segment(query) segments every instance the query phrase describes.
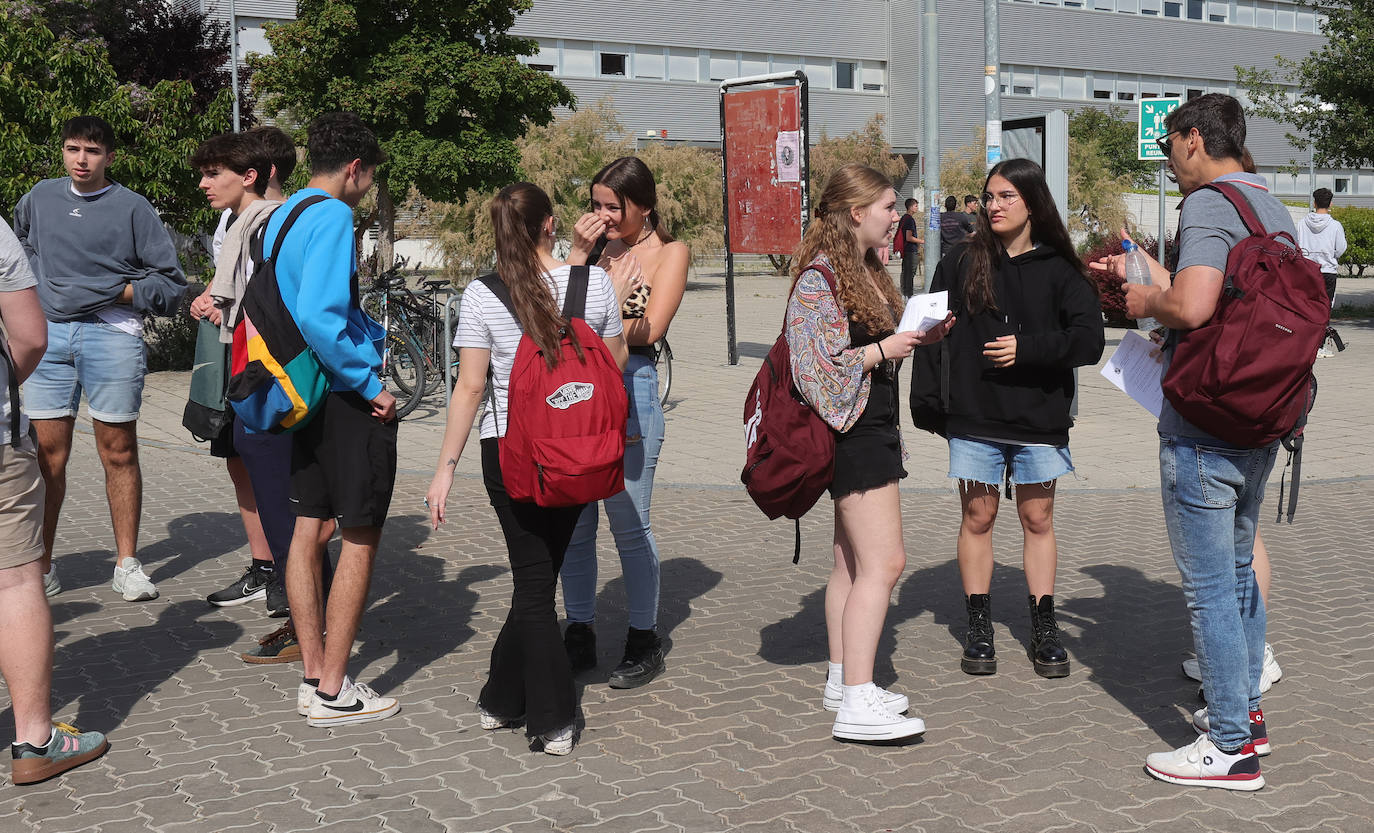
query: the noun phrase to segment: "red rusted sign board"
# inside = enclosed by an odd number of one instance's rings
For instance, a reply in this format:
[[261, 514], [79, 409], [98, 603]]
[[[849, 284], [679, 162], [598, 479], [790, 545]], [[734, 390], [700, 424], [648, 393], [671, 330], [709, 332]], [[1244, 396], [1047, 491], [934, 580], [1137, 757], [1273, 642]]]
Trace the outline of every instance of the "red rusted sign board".
[[791, 254], [800, 242], [802, 233], [801, 207], [802, 203], [801, 150], [801, 95], [799, 85], [725, 92], [724, 99], [725, 164], [726, 168], [729, 248], [734, 253]]

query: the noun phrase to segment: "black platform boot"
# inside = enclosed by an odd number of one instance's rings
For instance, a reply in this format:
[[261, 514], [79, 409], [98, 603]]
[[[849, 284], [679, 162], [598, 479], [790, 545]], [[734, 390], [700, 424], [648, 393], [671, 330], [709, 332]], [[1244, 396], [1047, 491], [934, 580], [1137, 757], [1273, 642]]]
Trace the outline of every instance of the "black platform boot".
[[593, 627], [590, 623], [569, 622], [564, 633], [564, 645], [572, 672], [576, 674], [593, 669], [597, 665], [596, 638]]
[[629, 689], [645, 685], [661, 673], [665, 667], [665, 660], [660, 639], [653, 629], [643, 630], [631, 627], [628, 631], [624, 657], [621, 662], [613, 671], [608, 682], [609, 687], [617, 689]]
[[1040, 597], [1039, 602], [1033, 595], [1028, 597], [1032, 622], [1032, 635], [1029, 653], [1033, 663], [1035, 672], [1042, 677], [1051, 678], [1067, 677], [1070, 672], [1070, 665], [1067, 653], [1062, 645], [1054, 614], [1054, 600], [1052, 594]]
[[996, 661], [993, 630], [990, 619], [990, 594], [974, 594], [966, 597], [966, 604], [968, 619], [968, 627], [960, 669], [971, 675], [987, 675], [996, 673]]

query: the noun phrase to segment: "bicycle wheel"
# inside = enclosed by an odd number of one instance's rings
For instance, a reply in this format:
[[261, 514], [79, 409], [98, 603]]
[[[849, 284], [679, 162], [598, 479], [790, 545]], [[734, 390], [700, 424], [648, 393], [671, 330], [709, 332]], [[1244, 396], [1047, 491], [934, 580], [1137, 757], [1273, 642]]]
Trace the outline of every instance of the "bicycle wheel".
[[672, 351], [665, 337], [658, 342], [659, 358], [657, 367], [659, 399], [661, 406], [666, 407], [672, 381]]
[[398, 419], [406, 416], [416, 408], [424, 395], [423, 372], [423, 358], [418, 347], [411, 341], [392, 334], [387, 337], [387, 355], [383, 371], [383, 382], [385, 387], [397, 400], [396, 410]]

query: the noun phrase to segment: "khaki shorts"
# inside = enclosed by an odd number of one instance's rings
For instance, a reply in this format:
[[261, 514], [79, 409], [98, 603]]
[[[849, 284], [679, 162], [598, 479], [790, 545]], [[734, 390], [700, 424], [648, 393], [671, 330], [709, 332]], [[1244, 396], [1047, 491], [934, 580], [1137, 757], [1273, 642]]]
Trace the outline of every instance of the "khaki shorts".
[[41, 532], [44, 508], [45, 488], [39, 469], [35, 444], [30, 436], [23, 437], [20, 448], [13, 447], [8, 441], [8, 432], [4, 433], [5, 442], [0, 445], [0, 569], [16, 567], [40, 559], [43, 553]]

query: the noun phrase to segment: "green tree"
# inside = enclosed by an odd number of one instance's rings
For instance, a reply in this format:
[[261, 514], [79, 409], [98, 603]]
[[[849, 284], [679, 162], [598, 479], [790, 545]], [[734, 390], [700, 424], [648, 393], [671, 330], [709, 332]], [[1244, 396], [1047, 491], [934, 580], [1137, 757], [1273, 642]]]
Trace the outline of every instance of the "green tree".
[[1157, 184], [1158, 162], [1138, 159], [1137, 133], [1139, 128], [1136, 122], [1122, 117], [1118, 108], [1111, 106], [1106, 111], [1092, 107], [1083, 107], [1069, 117], [1069, 136], [1080, 142], [1096, 142], [1107, 162], [1110, 175], [1113, 179], [1125, 176], [1130, 187], [1145, 188]]
[[1351, 268], [1356, 276], [1363, 276], [1366, 268], [1374, 264], [1374, 209], [1351, 206], [1341, 206], [1332, 209], [1332, 215], [1343, 225], [1348, 246], [1340, 261]]
[[1238, 86], [1247, 89], [1254, 114], [1292, 125], [1296, 130], [1286, 136], [1295, 149], [1313, 147], [1316, 164], [1335, 167], [1365, 167], [1374, 162], [1374, 60], [1374, 0], [1307, 0], [1303, 3], [1325, 16], [1323, 46], [1300, 60], [1276, 56], [1275, 70], [1236, 66]]
[[185, 234], [194, 234], [214, 225], [216, 215], [209, 207], [185, 161], [204, 137], [229, 129], [231, 105], [229, 91], [222, 91], [202, 113], [191, 106], [196, 93], [189, 81], [161, 81], [150, 88], [119, 82], [101, 41], [65, 34], [59, 37], [29, 4], [0, 0], [0, 206], [8, 218], [17, 200], [41, 178], [62, 175], [58, 138], [62, 124], [71, 117], [87, 114], [105, 118], [115, 130], [119, 147], [109, 176], [149, 199], [167, 224]]
[[533, 0], [472, 0], [442, 4], [429, 0], [299, 0], [296, 21], [264, 26], [273, 54], [252, 56], [253, 87], [266, 113], [302, 124], [327, 111], [346, 110], [358, 114], [376, 133], [388, 159], [378, 172], [374, 207], [360, 224], [360, 234], [375, 222], [379, 227], [379, 263], [390, 264], [395, 236], [395, 198], [414, 187], [431, 200], [457, 200], [470, 189], [487, 190], [521, 176], [516, 140], [532, 125], [548, 124], [555, 106], [573, 106], [573, 95], [563, 84], [517, 60], [538, 51], [536, 41], [507, 35], [518, 14], [529, 9]]

